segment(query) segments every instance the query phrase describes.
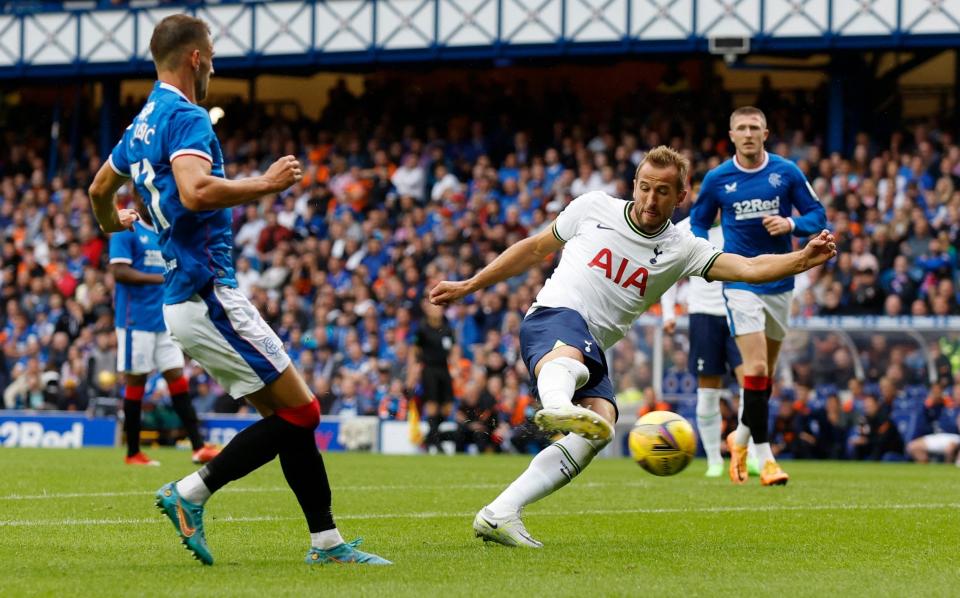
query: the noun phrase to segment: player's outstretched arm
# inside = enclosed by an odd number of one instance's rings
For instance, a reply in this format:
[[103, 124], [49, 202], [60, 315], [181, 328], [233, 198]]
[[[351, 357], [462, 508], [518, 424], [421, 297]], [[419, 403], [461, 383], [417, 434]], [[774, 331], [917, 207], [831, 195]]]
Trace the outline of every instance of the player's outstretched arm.
[[119, 232], [130, 228], [139, 217], [136, 211], [132, 209], [117, 209], [114, 199], [115, 194], [128, 179], [117, 173], [105, 162], [97, 173], [93, 182], [88, 190], [95, 218], [103, 231], [107, 233]]
[[729, 253], [723, 253], [716, 259], [706, 275], [711, 280], [716, 280], [757, 284], [776, 281], [805, 271], [822, 264], [837, 255], [837, 251], [834, 236], [824, 229], [818, 236], [813, 239], [801, 250], [785, 254], [767, 254], [749, 258]]
[[436, 305], [448, 305], [474, 292], [488, 287], [524, 272], [546, 259], [549, 255], [562, 248], [563, 244], [555, 235], [552, 224], [540, 232], [517, 243], [508, 248], [477, 274], [465, 281], [441, 281], [430, 291], [429, 300]]
[[194, 155], [184, 154], [177, 157], [172, 163], [172, 168], [182, 205], [192, 211], [202, 211], [233, 207], [256, 200], [265, 195], [285, 190], [302, 178], [301, 164], [291, 154], [275, 161], [263, 175], [240, 180], [229, 180], [211, 174], [211, 163], [205, 159]]

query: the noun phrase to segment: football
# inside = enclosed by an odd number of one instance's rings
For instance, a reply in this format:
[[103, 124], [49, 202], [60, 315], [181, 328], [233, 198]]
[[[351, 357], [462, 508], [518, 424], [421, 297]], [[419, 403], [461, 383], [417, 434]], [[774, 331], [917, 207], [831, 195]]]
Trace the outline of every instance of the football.
[[653, 411], [640, 418], [631, 430], [628, 440], [629, 448], [632, 458], [647, 471], [658, 476], [670, 476], [679, 473], [693, 460], [696, 450], [696, 435], [690, 423], [680, 415], [666, 411]]

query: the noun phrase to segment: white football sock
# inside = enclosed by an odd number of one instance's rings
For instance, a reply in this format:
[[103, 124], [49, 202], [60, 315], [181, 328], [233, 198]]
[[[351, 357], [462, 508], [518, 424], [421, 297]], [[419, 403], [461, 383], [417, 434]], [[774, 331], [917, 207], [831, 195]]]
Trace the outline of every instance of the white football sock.
[[190, 474], [176, 483], [176, 489], [182, 498], [191, 503], [199, 505], [203, 505], [208, 500], [212, 494], [203, 481], [198, 471]]
[[742, 422], [744, 407], [744, 389], [741, 387], [740, 392], [739, 406], [738, 413], [738, 425], [735, 431], [735, 442], [737, 446], [745, 446], [751, 438], [750, 428]]
[[559, 357], [548, 362], [541, 367], [540, 373], [537, 377], [537, 387], [540, 400], [543, 408], [556, 408], [570, 405], [575, 391], [589, 381], [589, 370], [584, 364], [570, 357]]
[[586, 468], [592, 460], [608, 442], [588, 440], [575, 434], [568, 434], [565, 438], [547, 447], [535, 456], [526, 470], [492, 502], [487, 506], [496, 516], [500, 517], [519, 512], [523, 507], [540, 499], [563, 487]]
[[336, 527], [332, 529], [310, 534], [311, 538], [311, 546], [325, 550], [330, 549], [344, 543], [344, 541]]
[[751, 436], [748, 443], [747, 454], [748, 461], [752, 459], [753, 460], [757, 460], [757, 455], [756, 446]]
[[756, 455], [761, 469], [767, 461], [775, 461], [769, 442], [766, 443], [756, 444]]
[[721, 390], [712, 388], [698, 388], [696, 410], [697, 426], [701, 440], [709, 465], [722, 464], [723, 460], [720, 449], [721, 439], [721, 421], [719, 405]]

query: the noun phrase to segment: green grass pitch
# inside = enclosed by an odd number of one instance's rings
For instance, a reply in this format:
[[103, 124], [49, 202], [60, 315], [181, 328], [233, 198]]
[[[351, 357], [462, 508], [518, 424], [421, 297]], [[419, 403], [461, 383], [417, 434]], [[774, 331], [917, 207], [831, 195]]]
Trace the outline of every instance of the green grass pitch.
[[544, 550], [530, 551], [485, 544], [472, 537], [472, 515], [527, 465], [524, 457], [395, 457], [360, 454], [326, 454], [338, 523], [346, 538], [365, 537], [364, 547], [396, 562], [395, 567], [312, 567], [301, 563], [309, 543], [304, 521], [275, 461], [217, 494], [208, 505], [206, 527], [216, 565], [203, 568], [182, 549], [169, 522], [152, 506], [154, 489], [193, 470], [187, 451], [155, 450], [162, 467], [137, 470], [123, 465], [120, 450], [0, 449], [0, 595], [115, 596], [158, 595], [183, 597], [309, 595], [381, 596], [699, 596], [957, 596], [960, 528], [960, 469], [949, 465], [818, 463], [785, 463], [792, 480], [787, 487], [761, 488], [755, 478], [746, 488], [700, 477], [705, 465], [698, 461], [676, 478], [654, 478], [626, 459], [599, 459], [570, 486], [527, 509], [525, 520], [531, 533], [546, 544]]

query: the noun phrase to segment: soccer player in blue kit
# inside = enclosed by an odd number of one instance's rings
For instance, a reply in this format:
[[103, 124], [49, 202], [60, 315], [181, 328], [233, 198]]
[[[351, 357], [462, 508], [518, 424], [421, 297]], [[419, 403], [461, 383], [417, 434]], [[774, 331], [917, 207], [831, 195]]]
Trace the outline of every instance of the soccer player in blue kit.
[[[705, 239], [720, 210], [725, 251], [749, 257], [767, 254], [784, 254], [792, 251], [791, 236], [806, 237], [819, 233], [826, 225], [825, 211], [803, 173], [794, 163], [765, 151], [764, 143], [769, 134], [764, 113], [755, 107], [740, 107], [731, 114], [729, 135], [735, 146], [735, 156], [706, 174], [690, 216], [691, 228], [695, 235]], [[787, 484], [789, 477], [776, 462], [768, 441], [768, 422], [771, 381], [781, 344], [786, 334], [794, 283], [792, 276], [779, 281], [766, 283], [726, 282], [723, 289], [730, 329], [742, 356], [744, 376], [739, 425], [726, 439], [731, 453], [730, 479], [739, 485], [747, 481], [747, 444], [752, 435], [761, 467], [761, 484], [767, 486]]]
[[124, 374], [124, 427], [127, 445], [126, 463], [133, 465], [160, 465], [140, 451], [141, 406], [148, 374], [159, 369], [167, 384], [172, 404], [192, 445], [194, 463], [207, 463], [220, 452], [215, 448], [204, 444], [198, 428], [198, 419], [189, 394], [188, 382], [183, 373], [184, 360], [182, 351], [173, 343], [164, 321], [162, 311], [164, 262], [158, 243], [158, 234], [146, 209], [139, 197], [134, 193], [135, 208], [139, 218], [130, 229], [112, 234], [109, 243], [110, 270], [115, 280], [115, 322], [118, 345], [118, 370]]
[[305, 559], [308, 564], [343, 563], [390, 564], [386, 559], [356, 549], [359, 541], [345, 543], [334, 522], [331, 507], [331, 492], [322, 458], [316, 446], [315, 431], [320, 419], [319, 404], [287, 356], [280, 340], [236, 285], [230, 208], [288, 188], [303, 177], [300, 164], [292, 155], [279, 158], [261, 176], [239, 180], [225, 180], [222, 153], [207, 112], [196, 104], [204, 99], [213, 69], [213, 45], [206, 22], [180, 13], [162, 19], [153, 32], [149, 46], [159, 77], [147, 101], [96, 176], [90, 190], [95, 216], [105, 232], [118, 232], [132, 223], [129, 211], [115, 208], [114, 193], [130, 178], [142, 196], [160, 236], [159, 241], [165, 264], [163, 313], [174, 342], [216, 378], [232, 397], [245, 398], [256, 407], [263, 418], [239, 433], [219, 455], [196, 472], [159, 488], [155, 503], [169, 517], [184, 544], [203, 564], [214, 564], [202, 527], [205, 503], [215, 491], [279, 457], [282, 470], [305, 515], [312, 542]]

